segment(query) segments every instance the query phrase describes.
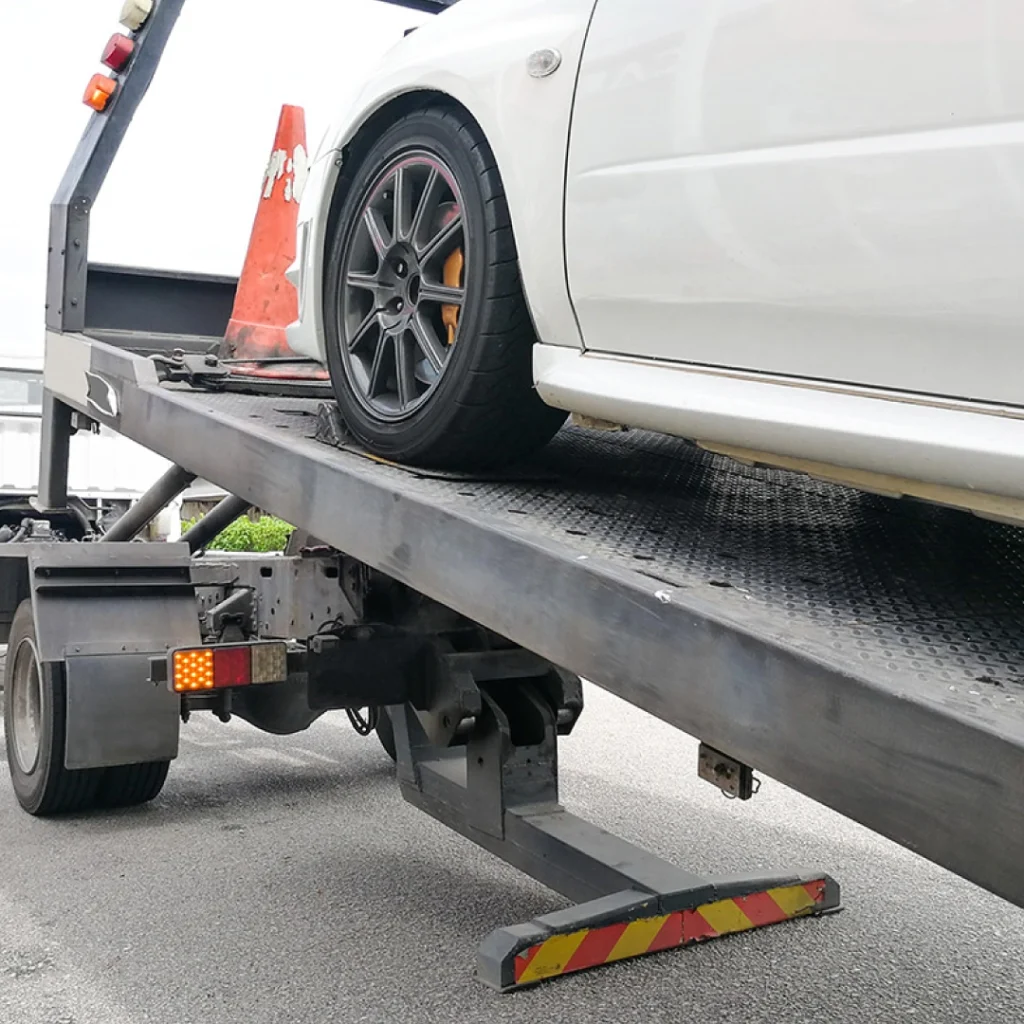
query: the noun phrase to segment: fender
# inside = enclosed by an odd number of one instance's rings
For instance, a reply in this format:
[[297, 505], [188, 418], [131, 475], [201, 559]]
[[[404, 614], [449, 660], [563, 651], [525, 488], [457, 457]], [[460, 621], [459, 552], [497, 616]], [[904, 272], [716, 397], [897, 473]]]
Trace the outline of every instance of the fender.
[[[346, 114], [331, 124], [318, 149], [300, 207], [297, 259], [288, 276], [300, 291], [300, 322], [289, 329], [290, 345], [302, 354], [322, 359], [322, 272], [328, 217], [346, 146], [377, 112], [400, 97], [420, 92], [438, 92], [458, 102], [476, 119], [492, 147], [504, 183], [517, 243], [524, 289], [539, 338], [549, 344], [583, 347], [569, 295], [564, 258], [563, 208], [568, 139], [578, 69], [595, 0], [464, 0], [441, 16], [431, 20], [396, 44], [351, 102]], [[562, 58], [557, 71], [545, 77], [531, 77], [527, 66], [531, 55], [542, 49], [556, 49]]]

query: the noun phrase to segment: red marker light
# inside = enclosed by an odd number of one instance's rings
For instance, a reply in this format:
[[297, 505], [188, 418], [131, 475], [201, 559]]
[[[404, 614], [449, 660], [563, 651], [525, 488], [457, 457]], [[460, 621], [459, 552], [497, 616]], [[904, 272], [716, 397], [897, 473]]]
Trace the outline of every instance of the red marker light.
[[101, 74], [96, 74], [91, 78], [83, 98], [83, 102], [96, 112], [103, 112], [117, 89], [117, 84], [113, 79]]
[[101, 58], [102, 63], [117, 73], [121, 71], [129, 64], [135, 48], [134, 41], [121, 33], [115, 33], [107, 43]]
[[213, 672], [214, 684], [215, 688], [248, 685], [251, 681], [250, 654], [249, 647], [245, 646], [237, 647], [217, 647], [213, 649]]

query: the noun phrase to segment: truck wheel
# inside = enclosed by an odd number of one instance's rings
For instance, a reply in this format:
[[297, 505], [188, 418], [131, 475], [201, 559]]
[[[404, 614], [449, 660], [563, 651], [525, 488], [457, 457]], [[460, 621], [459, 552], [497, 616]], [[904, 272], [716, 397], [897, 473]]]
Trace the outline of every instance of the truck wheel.
[[340, 411], [349, 429], [370, 451], [393, 460], [453, 469], [476, 469], [511, 461], [545, 444], [565, 420], [565, 413], [543, 405], [533, 386], [532, 352], [536, 337], [520, 281], [516, 247], [501, 179], [487, 140], [469, 116], [444, 105], [431, 105], [407, 114], [348, 162], [339, 183], [342, 205], [327, 256], [324, 312], [326, 356]]
[[40, 663], [31, 600], [24, 600], [16, 611], [9, 636], [4, 695], [4, 729], [8, 764], [15, 795], [22, 808], [33, 815], [42, 816], [86, 810], [94, 806], [101, 770], [72, 770], [64, 768], [66, 700], [63, 668]]
[[151, 801], [160, 793], [167, 777], [170, 761], [164, 760], [132, 765], [119, 766], [105, 769], [98, 787], [96, 801], [99, 806], [105, 808], [114, 808], [135, 806]]
[[382, 707], [380, 709], [376, 731], [377, 736], [384, 750], [392, 761], [397, 761], [397, 752], [393, 724], [387, 709]]

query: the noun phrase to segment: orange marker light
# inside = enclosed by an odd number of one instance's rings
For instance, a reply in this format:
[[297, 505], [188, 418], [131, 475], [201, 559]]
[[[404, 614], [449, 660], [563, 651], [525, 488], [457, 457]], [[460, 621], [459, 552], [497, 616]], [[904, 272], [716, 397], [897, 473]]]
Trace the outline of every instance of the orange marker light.
[[117, 84], [113, 79], [101, 74], [96, 74], [91, 79], [83, 98], [83, 102], [96, 112], [103, 112], [117, 89]]
[[174, 690], [179, 693], [212, 690], [214, 686], [214, 654], [210, 648], [175, 651], [173, 657], [173, 672], [172, 681]]

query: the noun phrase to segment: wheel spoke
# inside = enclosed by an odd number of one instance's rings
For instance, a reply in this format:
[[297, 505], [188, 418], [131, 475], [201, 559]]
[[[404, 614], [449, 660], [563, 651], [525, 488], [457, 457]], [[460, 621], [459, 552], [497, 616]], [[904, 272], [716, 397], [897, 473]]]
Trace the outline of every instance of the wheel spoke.
[[379, 310], [373, 307], [348, 340], [348, 348], [349, 352], [355, 351], [362, 343], [365, 339], [370, 329], [374, 326], [379, 326]]
[[416, 384], [414, 363], [408, 337], [404, 333], [394, 338], [395, 350], [396, 376], [398, 400], [400, 408], [404, 409], [413, 403], [416, 397]]
[[431, 168], [425, 185], [420, 197], [412, 222], [409, 235], [414, 247], [418, 252], [422, 247], [422, 237], [431, 221], [431, 215], [436, 211], [442, 197], [445, 181], [436, 168]]
[[380, 212], [372, 207], [367, 207], [364, 213], [363, 220], [373, 247], [379, 259], [383, 261], [391, 244], [391, 235]]
[[351, 271], [347, 274], [346, 283], [351, 287], [374, 291], [379, 285], [377, 275], [358, 271]]
[[394, 236], [396, 240], [405, 241], [410, 238], [412, 216], [411, 203], [412, 198], [411, 194], [409, 176], [404, 168], [400, 167], [396, 170], [393, 182], [393, 216]]
[[446, 348], [441, 343], [432, 325], [418, 313], [410, 320], [410, 326], [418, 347], [436, 372], [440, 373], [446, 359]]
[[382, 393], [383, 386], [386, 382], [385, 371], [385, 362], [387, 351], [393, 340], [390, 335], [381, 333], [368, 376], [367, 396], [371, 398], [376, 397]]
[[449, 305], [463, 306], [465, 299], [465, 289], [461, 287], [454, 287], [422, 281], [420, 288], [420, 300]]
[[457, 214], [444, 225], [424, 247], [420, 254], [421, 265], [425, 266], [439, 256], [448, 254], [455, 239], [461, 235], [463, 228], [461, 214]]

